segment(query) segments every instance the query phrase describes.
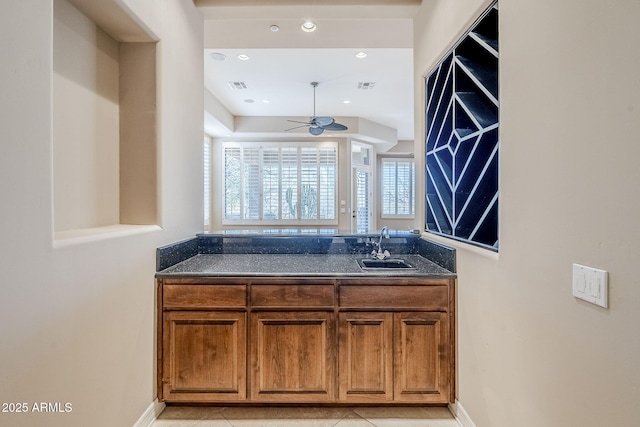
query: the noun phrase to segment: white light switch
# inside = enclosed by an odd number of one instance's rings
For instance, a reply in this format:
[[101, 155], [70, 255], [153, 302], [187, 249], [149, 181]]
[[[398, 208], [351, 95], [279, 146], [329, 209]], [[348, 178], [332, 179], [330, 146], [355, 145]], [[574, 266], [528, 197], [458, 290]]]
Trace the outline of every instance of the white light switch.
[[607, 271], [594, 268], [578, 264], [573, 264], [573, 295], [576, 297], [600, 306], [606, 308], [608, 307], [608, 276]]

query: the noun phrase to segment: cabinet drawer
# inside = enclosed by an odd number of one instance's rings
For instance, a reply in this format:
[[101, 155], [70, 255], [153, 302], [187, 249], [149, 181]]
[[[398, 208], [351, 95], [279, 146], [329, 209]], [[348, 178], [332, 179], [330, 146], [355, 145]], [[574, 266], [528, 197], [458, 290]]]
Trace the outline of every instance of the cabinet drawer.
[[163, 285], [163, 305], [165, 309], [178, 309], [182, 308], [186, 309], [199, 308], [204, 309], [227, 308], [244, 308], [246, 305], [246, 285], [191, 285], [182, 284], [178, 285]]
[[347, 309], [383, 309], [387, 310], [400, 309], [411, 309], [429, 311], [447, 311], [448, 307], [448, 286], [414, 286], [410, 285], [404, 286], [372, 285], [374, 286], [349, 286], [345, 285], [340, 287], [340, 308]]
[[288, 284], [286, 285], [252, 285], [250, 292], [251, 296], [251, 304], [253, 308], [276, 308], [280, 307], [293, 308], [333, 308], [334, 304], [334, 285], [296, 285]]

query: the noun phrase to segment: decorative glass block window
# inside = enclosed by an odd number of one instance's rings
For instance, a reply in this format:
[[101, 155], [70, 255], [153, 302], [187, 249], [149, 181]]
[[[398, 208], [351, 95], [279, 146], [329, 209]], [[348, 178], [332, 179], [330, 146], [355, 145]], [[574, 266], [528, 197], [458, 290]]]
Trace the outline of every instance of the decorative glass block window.
[[247, 224], [269, 222], [273, 224], [292, 224], [296, 223], [323, 224], [336, 224], [337, 170], [338, 166], [337, 145], [333, 143], [289, 143], [285, 144], [225, 143], [223, 147], [224, 153], [224, 224]]
[[437, 66], [425, 78], [426, 103], [425, 108], [426, 133], [425, 137], [426, 169], [426, 230], [435, 233], [497, 251], [498, 247], [498, 177], [499, 121], [498, 82], [498, 6], [495, 2], [479, 19]]
[[382, 158], [382, 217], [404, 217], [411, 218], [415, 216], [415, 164], [414, 159]]

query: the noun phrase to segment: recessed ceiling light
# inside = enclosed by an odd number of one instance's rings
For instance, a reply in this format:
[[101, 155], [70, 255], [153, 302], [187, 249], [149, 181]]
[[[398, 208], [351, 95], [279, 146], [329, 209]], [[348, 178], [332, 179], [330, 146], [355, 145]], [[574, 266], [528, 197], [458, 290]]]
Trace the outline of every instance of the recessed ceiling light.
[[212, 59], [216, 61], [223, 61], [227, 58], [226, 57], [224, 54], [216, 52], [210, 54], [211, 59]]
[[344, 102], [342, 103], [346, 104], [350, 104], [351, 102], [351, 100], [346, 99], [342, 101]]
[[301, 26], [302, 30], [306, 32], [314, 32], [317, 28], [316, 24], [314, 22], [310, 21], [305, 21]]
[[270, 100], [266, 99], [263, 99], [262, 102], [266, 104], [270, 103]]
[[355, 54], [356, 58], [361, 59], [367, 57], [367, 53], [362, 51], [360, 52], [359, 52]]
[[279, 26], [274, 24], [270, 26], [270, 30], [273, 32], [278, 32], [279, 30]]
[[239, 56], [238, 54], [238, 59], [245, 61], [251, 58], [247, 55], [245, 54], [240, 54]]

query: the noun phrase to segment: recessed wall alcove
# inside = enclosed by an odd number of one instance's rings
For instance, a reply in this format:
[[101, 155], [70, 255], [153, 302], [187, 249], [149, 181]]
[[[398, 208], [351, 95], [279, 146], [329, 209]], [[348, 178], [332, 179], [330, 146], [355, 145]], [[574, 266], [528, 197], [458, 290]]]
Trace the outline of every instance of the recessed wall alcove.
[[157, 191], [156, 73], [156, 37], [113, 2], [108, 0], [100, 3], [101, 10], [89, 9], [83, 0], [54, 0], [53, 51], [53, 170], [54, 242], [58, 243], [81, 236], [121, 234], [124, 229], [142, 225], [158, 224]]

